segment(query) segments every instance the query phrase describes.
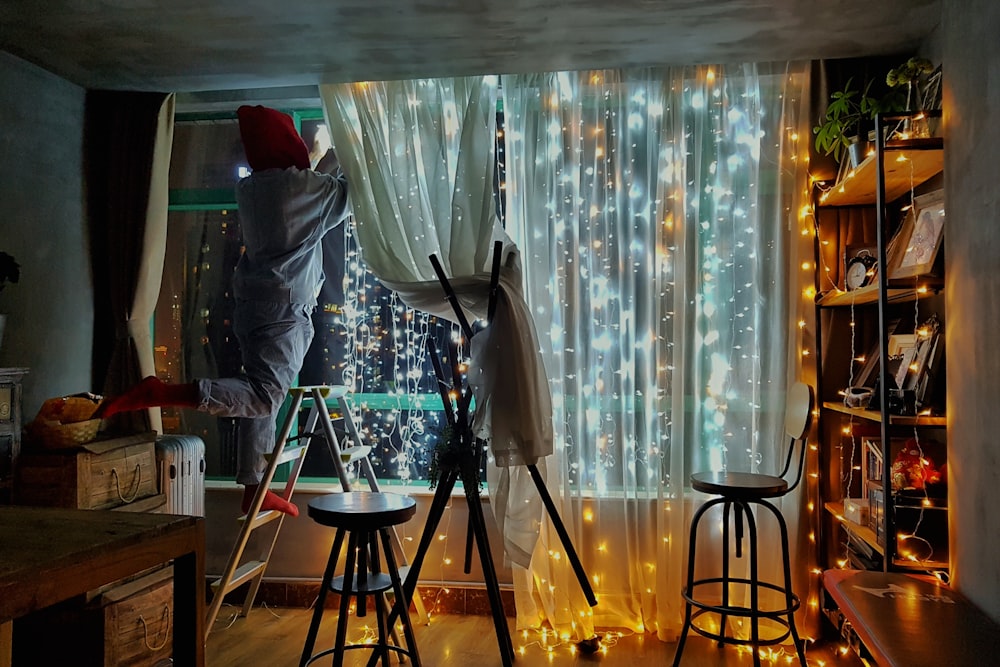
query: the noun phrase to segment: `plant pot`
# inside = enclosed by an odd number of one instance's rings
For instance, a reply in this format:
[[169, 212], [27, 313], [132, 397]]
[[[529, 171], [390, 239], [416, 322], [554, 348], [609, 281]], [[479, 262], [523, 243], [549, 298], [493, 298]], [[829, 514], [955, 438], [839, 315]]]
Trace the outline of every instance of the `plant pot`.
[[848, 154], [852, 168], [857, 168], [866, 158], [870, 149], [870, 142], [866, 140], [861, 140], [860, 137], [853, 137], [848, 148]]

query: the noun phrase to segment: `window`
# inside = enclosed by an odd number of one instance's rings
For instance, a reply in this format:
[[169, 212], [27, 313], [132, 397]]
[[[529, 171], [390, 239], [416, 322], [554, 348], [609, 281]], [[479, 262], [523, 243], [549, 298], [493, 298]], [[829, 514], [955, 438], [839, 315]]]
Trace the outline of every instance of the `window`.
[[[441, 402], [426, 345], [428, 335], [434, 338], [439, 350], [446, 350], [454, 325], [406, 306], [367, 271], [348, 223], [330, 232], [324, 240], [324, 270], [326, 278], [314, 316], [316, 333], [299, 378], [299, 384], [344, 384], [352, 387], [355, 424], [373, 448], [372, 463], [380, 480], [426, 481], [432, 448], [444, 426]], [[232, 376], [240, 371], [240, 350], [232, 329], [233, 298], [230, 281], [243, 244], [234, 192], [235, 184], [247, 171], [235, 113], [207, 115], [177, 115], [170, 178], [171, 197], [164, 275], [155, 321], [156, 372], [165, 381], [186, 382], [201, 377]], [[163, 408], [164, 430], [196, 434], [206, 441], [207, 475], [226, 479], [235, 473], [237, 419], [213, 417], [198, 411]], [[314, 145], [314, 160], [319, 158], [330, 144], [320, 109], [290, 111], [308, 145]], [[325, 446], [310, 449], [303, 473], [304, 477], [330, 477], [336, 474]]]

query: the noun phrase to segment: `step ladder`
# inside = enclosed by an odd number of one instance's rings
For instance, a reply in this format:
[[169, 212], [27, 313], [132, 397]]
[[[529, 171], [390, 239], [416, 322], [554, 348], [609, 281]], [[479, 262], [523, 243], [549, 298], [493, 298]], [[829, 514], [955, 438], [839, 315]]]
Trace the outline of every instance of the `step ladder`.
[[[268, 456], [268, 463], [247, 515], [240, 517], [242, 527], [222, 575], [211, 584], [212, 597], [207, 616], [205, 631], [206, 641], [214, 625], [226, 595], [247, 582], [250, 586], [239, 615], [246, 617], [252, 607], [286, 514], [276, 511], [261, 511], [261, 505], [279, 466], [291, 462], [291, 467], [281, 497], [290, 501], [300, 474], [312, 435], [316, 434], [316, 426], [320, 425], [343, 491], [348, 492], [352, 490], [346, 467], [354, 462], [358, 463], [371, 491], [380, 491], [369, 456], [372, 447], [364, 445], [351, 416], [350, 406], [347, 400], [348, 387], [343, 386], [320, 386], [294, 387], [288, 391], [292, 399], [274, 449]], [[253, 531], [277, 521], [270, 542], [259, 559], [242, 559]], [[292, 438], [296, 444], [289, 445], [291, 430], [300, 409], [307, 398], [312, 400], [304, 432], [309, 436], [302, 439]], [[350, 442], [349, 446], [342, 447], [333, 425], [327, 403], [330, 398], [336, 401]], [[393, 529], [395, 546], [400, 556], [400, 572], [403, 577], [409, 566], [399, 538]], [[419, 620], [426, 623], [427, 615], [419, 596], [414, 596], [414, 602]]]

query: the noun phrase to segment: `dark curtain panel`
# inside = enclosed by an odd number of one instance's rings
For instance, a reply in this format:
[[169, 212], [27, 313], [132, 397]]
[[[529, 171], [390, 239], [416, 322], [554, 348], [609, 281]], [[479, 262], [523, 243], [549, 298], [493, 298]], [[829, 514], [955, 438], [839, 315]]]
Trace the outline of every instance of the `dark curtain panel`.
[[[94, 308], [94, 342], [92, 356], [92, 382], [97, 391], [106, 395], [114, 395], [141, 379], [135, 346], [128, 333], [128, 325], [140, 268], [149, 196], [151, 170], [159, 112], [168, 94], [115, 91], [89, 91], [86, 98], [85, 119], [85, 177], [95, 301]], [[149, 428], [148, 416], [142, 410], [126, 414], [122, 428], [140, 430]]]

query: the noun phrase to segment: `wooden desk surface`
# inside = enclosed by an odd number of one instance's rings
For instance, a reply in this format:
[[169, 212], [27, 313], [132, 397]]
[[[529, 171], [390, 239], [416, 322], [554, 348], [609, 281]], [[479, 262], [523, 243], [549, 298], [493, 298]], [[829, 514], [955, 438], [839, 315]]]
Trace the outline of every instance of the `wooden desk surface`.
[[944, 665], [959, 667], [993, 664], [1000, 652], [1000, 626], [959, 592], [929, 577], [895, 572], [844, 570], [828, 570], [823, 573], [823, 586], [848, 620], [879, 666], [890, 667], [908, 667], [916, 665]]
[[0, 511], [0, 623], [10, 620], [167, 562], [174, 561], [175, 657], [177, 664], [204, 665], [204, 520], [199, 517], [90, 510], [1, 506]]

